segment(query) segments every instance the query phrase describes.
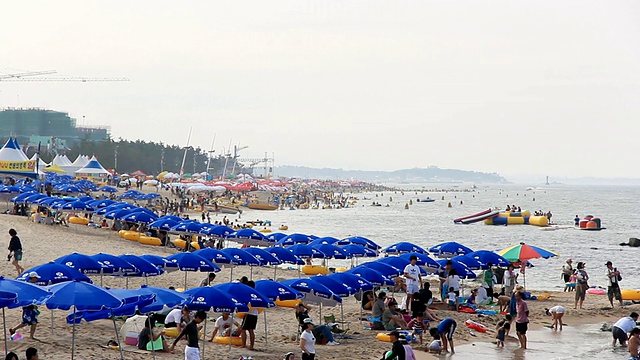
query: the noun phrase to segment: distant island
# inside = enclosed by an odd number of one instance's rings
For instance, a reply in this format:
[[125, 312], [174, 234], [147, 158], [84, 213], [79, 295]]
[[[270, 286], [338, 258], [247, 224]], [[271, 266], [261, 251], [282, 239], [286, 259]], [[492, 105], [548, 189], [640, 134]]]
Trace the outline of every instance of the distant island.
[[426, 168], [403, 169], [394, 171], [378, 171], [350, 170], [326, 168], [314, 168], [299, 166], [277, 166], [274, 170], [275, 176], [296, 177], [337, 180], [338, 179], [347, 180], [352, 179], [370, 182], [436, 182], [440, 183], [457, 182], [488, 183], [509, 183], [505, 178], [496, 173], [490, 173], [453, 169], [443, 169], [433, 166]]

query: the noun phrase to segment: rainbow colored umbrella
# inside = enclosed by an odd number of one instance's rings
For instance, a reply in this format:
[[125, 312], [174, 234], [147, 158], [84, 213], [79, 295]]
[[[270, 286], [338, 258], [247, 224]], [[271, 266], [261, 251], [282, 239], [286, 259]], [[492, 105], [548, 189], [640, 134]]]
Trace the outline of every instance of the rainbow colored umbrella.
[[512, 262], [519, 262], [528, 260], [536, 258], [548, 258], [556, 256], [560, 256], [553, 252], [539, 247], [528, 245], [524, 243], [520, 243], [520, 244], [512, 246], [502, 250], [498, 251], [497, 254]]

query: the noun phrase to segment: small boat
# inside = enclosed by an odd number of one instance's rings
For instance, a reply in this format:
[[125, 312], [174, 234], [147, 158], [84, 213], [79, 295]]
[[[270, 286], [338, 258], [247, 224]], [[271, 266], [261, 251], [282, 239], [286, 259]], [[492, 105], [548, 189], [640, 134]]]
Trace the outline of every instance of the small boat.
[[267, 204], [261, 203], [251, 203], [247, 204], [247, 206], [248, 208], [256, 210], [276, 210], [278, 207], [274, 205]]
[[432, 199], [429, 198], [425, 199], [417, 199], [417, 202], [421, 202], [426, 203], [435, 202], [435, 199]]

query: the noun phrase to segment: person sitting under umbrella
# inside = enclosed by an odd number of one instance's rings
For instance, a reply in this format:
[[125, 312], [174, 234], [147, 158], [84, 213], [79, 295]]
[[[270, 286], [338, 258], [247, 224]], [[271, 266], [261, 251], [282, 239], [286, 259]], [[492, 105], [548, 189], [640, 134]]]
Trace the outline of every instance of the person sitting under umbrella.
[[237, 322], [232, 320], [229, 312], [222, 312], [222, 316], [218, 317], [215, 322], [214, 329], [210, 339], [208, 341], [212, 343], [214, 339], [219, 333], [219, 336], [237, 336], [232, 329], [232, 325], [235, 325], [236, 329], [240, 327], [240, 324]]
[[[312, 331], [317, 338], [323, 338], [327, 340], [327, 345], [340, 345], [336, 342], [330, 327], [327, 325], [315, 325]], [[307, 324], [313, 324], [313, 321], [310, 317], [308, 313], [310, 308], [306, 303], [301, 302], [296, 305], [295, 309], [296, 313], [296, 317], [298, 321], [300, 326]]]
[[396, 309], [397, 304], [394, 300], [393, 302], [389, 302], [388, 307], [383, 313], [381, 319], [384, 326], [386, 330], [393, 330], [399, 328], [405, 330], [407, 329], [407, 324], [402, 315]]
[[169, 352], [169, 348], [163, 336], [166, 332], [164, 330], [160, 331], [154, 331], [155, 325], [155, 320], [152, 316], [146, 318], [145, 324], [145, 328], [141, 330], [139, 334], [138, 341], [138, 348], [142, 350], [151, 350]]

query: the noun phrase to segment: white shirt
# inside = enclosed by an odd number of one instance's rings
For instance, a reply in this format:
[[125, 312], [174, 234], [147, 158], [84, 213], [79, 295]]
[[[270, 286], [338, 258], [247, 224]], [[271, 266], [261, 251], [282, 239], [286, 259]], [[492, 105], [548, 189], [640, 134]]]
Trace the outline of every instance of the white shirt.
[[442, 348], [441, 341], [442, 340], [434, 340], [428, 345], [429, 350], [437, 351], [441, 349]]
[[165, 324], [169, 323], [174, 322], [179, 325], [181, 322], [182, 313], [181, 309], [174, 309], [169, 312], [165, 319]]
[[549, 311], [550, 313], [563, 314], [565, 313], [565, 308], [562, 306], [557, 305], [549, 309]]
[[632, 329], [636, 327], [636, 322], [630, 317], [624, 317], [617, 321], [613, 326], [617, 327], [624, 331], [625, 333], [629, 333]]
[[607, 272], [606, 274], [609, 280], [609, 282], [611, 285], [616, 284], [618, 283], [617, 276], [609, 277], [609, 274], [611, 274], [615, 272], [616, 270], [615, 268], [610, 270], [607, 267]]
[[404, 274], [407, 274], [413, 278], [411, 279], [407, 277], [406, 280], [406, 284], [409, 285], [418, 285], [418, 279], [420, 272], [419, 267], [416, 265], [407, 264], [404, 269]]
[[221, 336], [223, 335], [226, 329], [231, 327], [233, 323], [231, 316], [228, 317], [225, 321], [222, 316], [221, 316], [216, 319], [214, 327], [218, 329], [218, 335]]
[[489, 299], [487, 295], [486, 289], [482, 287], [478, 288], [478, 295], [477, 295], [475, 300], [477, 305], [483, 305], [487, 303]]
[[459, 279], [458, 275], [454, 275], [452, 276], [448, 276], [446, 281], [447, 287], [453, 287], [454, 289], [454, 291], [458, 291], [460, 286], [459, 285]]
[[315, 354], [315, 343], [316, 339], [311, 331], [304, 330], [306, 331], [303, 331], [300, 337], [300, 338], [305, 340], [305, 348], [309, 353], [314, 354]]
[[448, 292], [448, 300], [454, 302], [456, 301], [456, 297], [457, 297], [455, 293], [454, 292], [450, 292], [449, 294]]
[[257, 308], [250, 308], [249, 312], [247, 313], [249, 314], [257, 316], [259, 315], [259, 312]]
[[515, 277], [515, 275], [513, 271], [508, 270], [508, 271], [505, 272], [503, 278], [504, 286], [511, 286], [513, 285], [512, 281], [512, 277]]

